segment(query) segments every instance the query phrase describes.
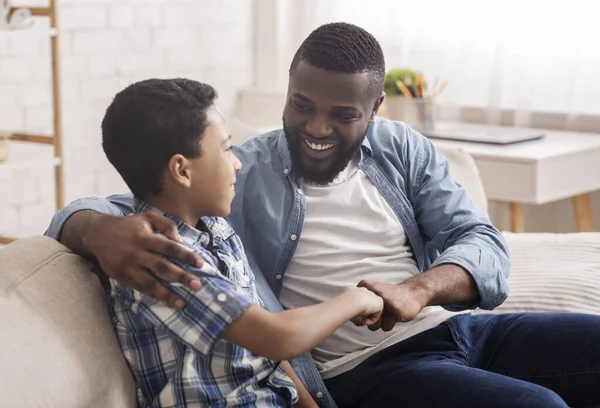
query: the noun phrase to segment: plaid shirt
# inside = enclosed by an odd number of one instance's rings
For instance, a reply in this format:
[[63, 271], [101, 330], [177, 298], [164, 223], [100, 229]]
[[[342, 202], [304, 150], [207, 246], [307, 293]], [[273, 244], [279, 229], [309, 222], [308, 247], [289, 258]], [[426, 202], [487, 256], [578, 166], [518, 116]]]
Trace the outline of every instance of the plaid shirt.
[[[288, 407], [298, 399], [296, 387], [277, 362], [257, 355], [237, 345], [220, 338], [225, 329], [251, 305], [262, 305], [255, 288], [254, 277], [248, 265], [240, 239], [225, 220], [220, 218], [204, 217], [198, 226], [205, 226], [208, 232], [201, 231], [165, 214], [176, 223], [185, 246], [201, 256], [206, 265], [199, 269], [178, 263], [181, 267], [199, 278], [202, 285], [200, 291], [194, 292], [177, 283], [169, 282], [158, 276], [154, 275], [185, 300], [185, 309], [178, 310], [111, 279], [111, 308], [118, 338], [127, 360], [135, 376], [139, 402], [142, 407]], [[141, 201], [135, 200], [134, 212], [160, 211]]]

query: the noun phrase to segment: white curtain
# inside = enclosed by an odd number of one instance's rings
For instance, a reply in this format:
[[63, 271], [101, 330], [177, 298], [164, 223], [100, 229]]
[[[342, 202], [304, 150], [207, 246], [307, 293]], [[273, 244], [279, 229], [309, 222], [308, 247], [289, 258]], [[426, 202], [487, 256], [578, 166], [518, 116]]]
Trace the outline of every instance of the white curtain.
[[303, 22], [281, 28], [295, 31], [283, 60], [289, 61], [299, 43], [311, 30], [324, 23], [336, 21], [346, 21], [362, 26], [378, 38], [384, 50], [387, 68], [408, 67], [422, 72], [431, 81], [435, 78], [448, 81], [448, 86], [438, 101], [445, 106], [485, 108], [488, 122], [499, 122], [501, 109], [514, 112], [510, 120], [514, 125], [529, 125], [532, 113], [557, 114], [567, 123], [581, 116], [600, 116], [600, 3], [591, 0], [551, 1], [527, 0], [421, 0], [417, 1], [395, 0], [295, 0], [294, 15]]

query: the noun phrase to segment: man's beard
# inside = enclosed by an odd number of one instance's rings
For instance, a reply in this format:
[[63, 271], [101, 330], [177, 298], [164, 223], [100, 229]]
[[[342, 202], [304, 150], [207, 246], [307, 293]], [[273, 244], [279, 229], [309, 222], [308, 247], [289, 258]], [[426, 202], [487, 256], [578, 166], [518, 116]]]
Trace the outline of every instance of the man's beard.
[[335, 155], [333, 162], [327, 169], [307, 168], [303, 162], [300, 143], [304, 142], [297, 132], [290, 132], [283, 119], [283, 128], [288, 145], [294, 171], [297, 176], [303, 180], [312, 184], [321, 185], [326, 185], [332, 182], [339, 173], [347, 167], [349, 163], [357, 154], [366, 136], [367, 130], [362, 137], [358, 139], [351, 145], [346, 144], [343, 140], [338, 143], [338, 151]]

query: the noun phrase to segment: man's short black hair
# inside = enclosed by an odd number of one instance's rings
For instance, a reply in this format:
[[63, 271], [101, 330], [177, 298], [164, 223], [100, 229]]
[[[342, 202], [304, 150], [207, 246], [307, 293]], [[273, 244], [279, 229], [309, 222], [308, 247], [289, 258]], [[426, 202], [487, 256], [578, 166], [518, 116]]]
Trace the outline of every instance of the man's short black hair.
[[173, 154], [181, 154], [186, 157], [193, 158], [200, 156], [199, 142], [207, 126], [206, 109], [214, 103], [218, 93], [212, 86], [189, 79], [175, 78], [177, 79], [150, 79], [132, 84], [117, 94], [107, 110], [102, 123], [102, 145], [108, 159], [120, 174], [135, 196], [142, 199], [161, 193], [161, 175]]
[[375, 37], [365, 30], [353, 24], [338, 22], [323, 25], [314, 30], [299, 47], [292, 61], [290, 69], [290, 76], [301, 61], [305, 61], [315, 67], [329, 71], [349, 73], [368, 73], [371, 83], [371, 90], [376, 98], [383, 92], [385, 73], [385, 62], [382, 49]]

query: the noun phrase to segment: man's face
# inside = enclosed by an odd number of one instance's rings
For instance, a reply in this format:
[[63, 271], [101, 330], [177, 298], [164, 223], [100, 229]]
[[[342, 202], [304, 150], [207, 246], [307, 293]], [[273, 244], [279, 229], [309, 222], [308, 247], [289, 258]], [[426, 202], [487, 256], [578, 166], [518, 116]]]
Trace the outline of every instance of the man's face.
[[326, 184], [332, 181], [346, 166], [359, 150], [365, 136], [370, 121], [375, 114], [383, 98], [375, 98], [369, 88], [369, 79], [366, 73], [351, 74], [321, 70], [302, 60], [290, 77], [286, 104], [283, 113], [283, 124], [295, 172], [304, 180], [319, 184]]

